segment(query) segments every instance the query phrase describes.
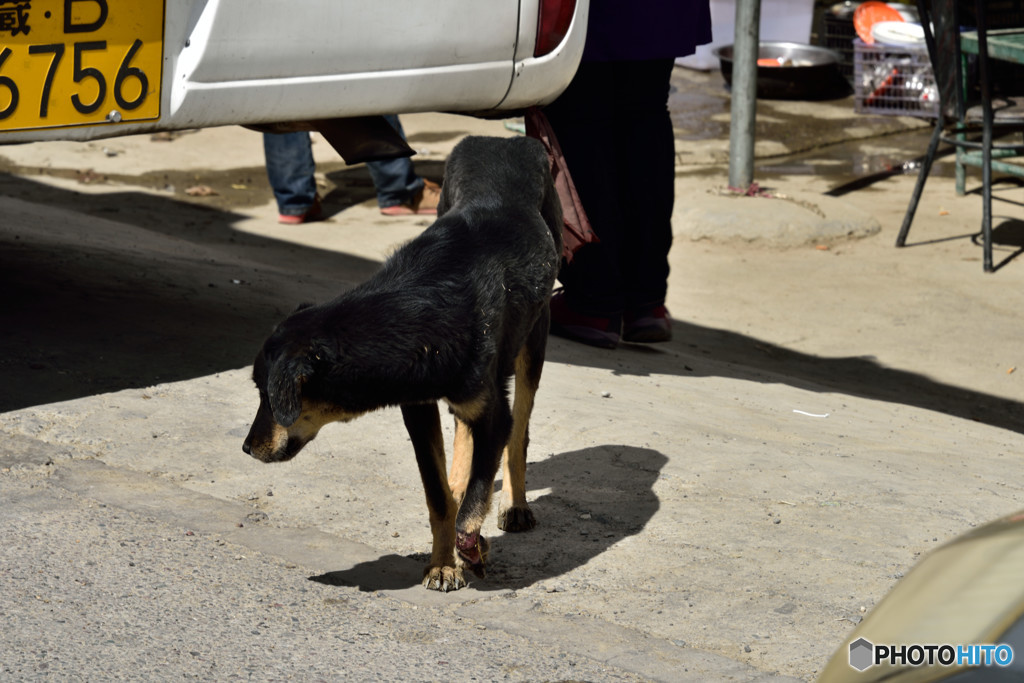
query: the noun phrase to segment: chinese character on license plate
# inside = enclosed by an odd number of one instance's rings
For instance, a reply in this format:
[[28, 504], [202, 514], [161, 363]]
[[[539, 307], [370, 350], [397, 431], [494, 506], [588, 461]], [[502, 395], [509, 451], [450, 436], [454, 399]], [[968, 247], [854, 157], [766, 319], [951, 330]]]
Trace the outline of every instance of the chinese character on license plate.
[[162, 69], [164, 0], [0, 0], [0, 130], [16, 130], [158, 119], [160, 115], [160, 96]]

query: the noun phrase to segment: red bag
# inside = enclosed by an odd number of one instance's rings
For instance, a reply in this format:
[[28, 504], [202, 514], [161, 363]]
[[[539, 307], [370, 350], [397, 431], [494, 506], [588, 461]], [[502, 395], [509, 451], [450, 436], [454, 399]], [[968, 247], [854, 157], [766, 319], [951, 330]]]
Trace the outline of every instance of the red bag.
[[538, 107], [530, 107], [525, 114], [526, 135], [539, 140], [547, 151], [551, 167], [551, 172], [563, 211], [563, 258], [570, 263], [574, 255], [583, 245], [599, 241], [598, 237], [593, 231], [575, 187], [556, 137], [546, 117]]

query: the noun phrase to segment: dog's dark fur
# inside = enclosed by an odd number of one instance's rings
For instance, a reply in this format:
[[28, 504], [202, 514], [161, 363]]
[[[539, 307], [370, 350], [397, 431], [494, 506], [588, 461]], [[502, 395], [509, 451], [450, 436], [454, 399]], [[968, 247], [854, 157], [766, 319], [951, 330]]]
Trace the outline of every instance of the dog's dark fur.
[[[414, 448], [426, 494], [433, 539], [432, 557], [423, 582], [429, 588], [445, 591], [464, 587], [463, 566], [481, 575], [488, 545], [480, 535], [504, 448], [505, 460], [498, 526], [507, 531], [529, 530], [536, 523], [524, 497], [528, 423], [541, 373], [549, 325], [549, 299], [560, 261], [562, 218], [545, 151], [539, 142], [526, 138], [467, 138], [456, 146], [447, 164], [436, 223], [395, 253], [370, 280], [325, 304], [300, 308], [277, 327], [255, 359], [253, 377], [260, 393], [260, 405], [244, 447], [245, 452], [266, 463], [291, 459], [330, 421], [346, 421], [384, 406], [399, 405]], [[446, 400], [457, 420], [452, 468], [448, 479], [437, 400]], [[508, 406], [508, 379], [515, 374], [514, 406]]]

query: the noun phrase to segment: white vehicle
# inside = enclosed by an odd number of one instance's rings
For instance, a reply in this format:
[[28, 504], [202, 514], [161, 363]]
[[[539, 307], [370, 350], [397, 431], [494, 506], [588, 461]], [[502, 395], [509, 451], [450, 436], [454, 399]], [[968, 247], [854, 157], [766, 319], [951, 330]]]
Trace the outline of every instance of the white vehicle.
[[252, 125], [344, 119], [381, 114], [434, 111], [486, 114], [519, 109], [552, 100], [571, 80], [583, 49], [589, 0], [212, 0], [0, 0], [0, 144], [53, 139], [84, 140], [143, 132], [234, 124]]

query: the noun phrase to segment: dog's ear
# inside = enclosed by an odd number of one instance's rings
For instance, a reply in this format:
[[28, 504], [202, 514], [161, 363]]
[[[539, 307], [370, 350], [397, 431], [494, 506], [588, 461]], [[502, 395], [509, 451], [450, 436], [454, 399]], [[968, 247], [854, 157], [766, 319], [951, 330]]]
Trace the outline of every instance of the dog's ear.
[[267, 390], [271, 411], [276, 423], [284, 427], [290, 427], [298, 418], [301, 412], [302, 387], [312, 375], [314, 368], [309, 355], [305, 353], [298, 354], [286, 353], [278, 357], [269, 370]]

